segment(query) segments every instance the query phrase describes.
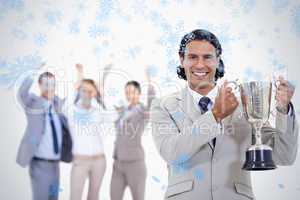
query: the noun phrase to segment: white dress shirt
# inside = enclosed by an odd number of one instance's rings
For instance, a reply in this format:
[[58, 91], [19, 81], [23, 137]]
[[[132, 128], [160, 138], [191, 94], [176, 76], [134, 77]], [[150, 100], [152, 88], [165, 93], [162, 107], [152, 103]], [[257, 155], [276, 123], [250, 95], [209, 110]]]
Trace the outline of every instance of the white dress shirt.
[[[209, 98], [210, 98], [211, 102], [208, 106], [208, 110], [211, 110], [213, 107], [215, 99], [218, 93], [218, 87], [216, 86], [205, 96]], [[194, 105], [200, 110], [200, 108], [198, 104], [200, 100], [203, 96], [204, 95], [202, 95], [197, 92], [193, 90], [188, 86], [188, 90], [192, 96], [193, 98]]]
[[82, 155], [91, 156], [100, 154], [104, 154], [103, 140], [104, 134], [104, 129], [103, 125], [104, 119], [103, 107], [96, 107], [92, 105], [91, 108], [87, 109], [83, 108], [78, 104], [68, 106], [68, 112], [67, 114], [70, 127], [73, 144], [72, 153], [75, 155]]

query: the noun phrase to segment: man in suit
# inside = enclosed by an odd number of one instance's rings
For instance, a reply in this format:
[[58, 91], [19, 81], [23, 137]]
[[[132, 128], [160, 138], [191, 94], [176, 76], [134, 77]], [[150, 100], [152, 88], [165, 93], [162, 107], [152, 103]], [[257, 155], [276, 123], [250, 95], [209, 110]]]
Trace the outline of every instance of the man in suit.
[[[168, 187], [165, 195], [165, 199], [180, 200], [240, 200], [255, 199], [252, 190], [250, 172], [241, 169], [245, 159], [245, 151], [251, 143], [252, 133], [251, 126], [241, 114], [242, 110], [241, 104], [226, 81], [219, 89], [215, 82], [224, 75], [224, 65], [221, 58], [222, 50], [220, 43], [214, 34], [205, 30], [198, 29], [184, 36], [180, 44], [179, 57], [182, 65], [177, 68], [178, 76], [187, 81], [187, 86], [181, 91], [153, 101], [150, 114], [153, 131], [152, 132], [156, 146], [161, 156], [168, 163]], [[295, 90], [287, 81], [280, 77], [276, 93], [277, 110], [275, 123], [277, 127], [273, 128], [267, 123], [262, 129], [263, 143], [270, 145], [273, 149], [273, 159], [277, 165], [292, 165], [297, 155], [298, 126], [296, 121], [291, 99]]]
[[142, 146], [142, 137], [145, 127], [149, 120], [149, 111], [151, 103], [155, 95], [154, 89], [150, 82], [150, 75], [148, 75], [149, 88], [148, 89], [147, 106], [144, 106], [139, 100], [141, 92], [141, 88], [139, 83], [135, 81], [130, 81], [126, 84], [125, 89], [126, 97], [129, 105], [122, 108], [118, 108], [119, 112], [119, 116], [115, 123], [116, 131], [117, 132], [113, 155], [114, 161], [110, 190], [111, 200], [122, 200], [126, 187], [129, 186], [133, 200], [143, 200], [145, 195], [145, 188], [147, 172], [145, 162], [144, 150]]
[[[18, 91], [18, 98], [25, 112], [28, 123], [18, 151], [17, 162], [20, 166], [25, 167], [29, 165], [29, 171], [31, 182], [33, 196], [33, 200], [57, 200], [59, 191], [59, 161], [61, 160], [70, 162], [71, 158], [71, 148], [68, 125], [66, 119], [61, 112], [62, 100], [55, 95], [55, 76], [49, 72], [44, 72], [39, 76], [38, 81], [40, 92], [40, 96], [30, 93], [29, 91], [33, 83], [33, 80], [31, 76], [25, 78]], [[67, 138], [70, 141], [66, 141]]]

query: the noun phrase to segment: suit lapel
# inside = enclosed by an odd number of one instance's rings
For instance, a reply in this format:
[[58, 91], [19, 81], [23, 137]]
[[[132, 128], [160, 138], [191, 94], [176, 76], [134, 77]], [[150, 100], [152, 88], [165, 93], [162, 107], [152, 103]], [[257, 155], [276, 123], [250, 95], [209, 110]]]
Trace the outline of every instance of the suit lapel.
[[193, 122], [197, 120], [201, 114], [200, 110], [196, 108], [194, 104], [192, 95], [189, 92], [187, 87], [185, 87], [179, 94], [177, 98], [179, 101], [179, 105], [184, 112], [185, 112], [186, 116], [188, 116], [191, 121]]
[[[198, 119], [202, 114], [199, 108], [196, 107], [193, 101], [193, 97], [188, 90], [187, 85], [179, 94], [177, 97], [177, 98], [179, 102], [179, 106], [183, 111], [192, 123]], [[212, 141], [208, 143], [212, 150], [214, 149]]]

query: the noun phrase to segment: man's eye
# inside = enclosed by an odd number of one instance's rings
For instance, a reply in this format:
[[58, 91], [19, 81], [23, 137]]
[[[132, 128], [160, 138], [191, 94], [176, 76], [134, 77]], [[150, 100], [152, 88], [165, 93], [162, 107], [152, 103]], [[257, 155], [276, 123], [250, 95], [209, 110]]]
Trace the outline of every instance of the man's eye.
[[196, 59], [198, 57], [196, 56], [189, 56], [190, 59]]
[[208, 56], [204, 56], [204, 59], [212, 59], [214, 57], [210, 55], [206, 55]]

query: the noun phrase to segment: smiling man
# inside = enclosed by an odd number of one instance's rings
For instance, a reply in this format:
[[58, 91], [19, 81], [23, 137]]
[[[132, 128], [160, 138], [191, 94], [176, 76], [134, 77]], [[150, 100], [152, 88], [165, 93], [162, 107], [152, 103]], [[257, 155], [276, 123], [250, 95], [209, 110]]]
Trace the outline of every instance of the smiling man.
[[27, 121], [27, 125], [18, 150], [17, 158], [17, 162], [21, 167], [25, 167], [29, 166], [29, 170], [32, 192], [32, 200], [59, 200], [60, 179], [60, 170], [59, 163], [60, 161], [69, 162], [72, 160], [72, 143], [67, 118], [61, 111], [61, 107], [64, 101], [55, 94], [55, 89], [56, 83], [54, 74], [48, 72], [44, 72], [38, 76], [38, 83], [40, 94], [36, 95], [30, 92], [31, 87], [34, 82], [33, 75], [27, 76], [21, 85], [18, 91], [18, 99], [25, 112]]
[[[178, 76], [187, 81], [187, 86], [181, 91], [153, 101], [151, 108], [152, 133], [157, 148], [163, 159], [168, 163], [168, 187], [165, 195], [165, 199], [180, 200], [244, 200], [255, 199], [252, 190], [250, 172], [241, 169], [245, 159], [245, 151], [251, 143], [252, 135], [252, 128], [245, 118], [241, 117], [242, 105], [234, 94], [226, 81], [220, 88], [216, 86], [216, 81], [224, 75], [224, 65], [221, 58], [222, 50], [220, 43], [214, 34], [205, 30], [195, 30], [183, 37], [180, 45], [179, 54], [181, 65], [177, 69]], [[276, 95], [277, 108], [275, 129], [266, 124], [262, 129], [263, 142], [273, 147], [273, 159], [277, 165], [292, 165], [297, 155], [298, 128], [291, 99], [294, 93], [294, 88], [285, 80], [280, 77]]]

